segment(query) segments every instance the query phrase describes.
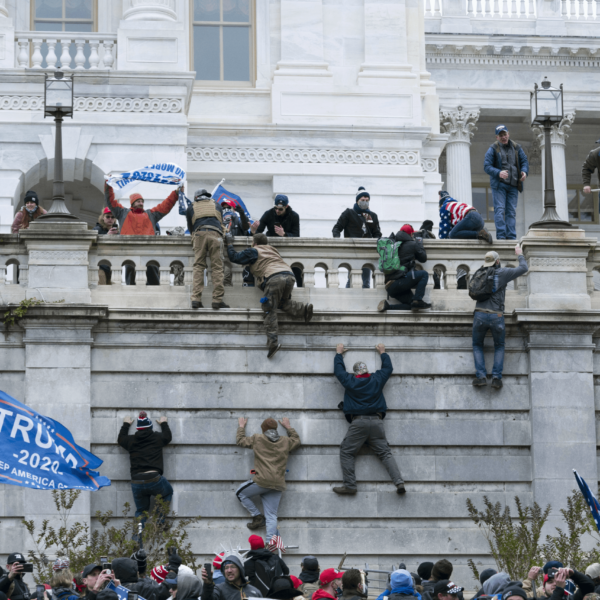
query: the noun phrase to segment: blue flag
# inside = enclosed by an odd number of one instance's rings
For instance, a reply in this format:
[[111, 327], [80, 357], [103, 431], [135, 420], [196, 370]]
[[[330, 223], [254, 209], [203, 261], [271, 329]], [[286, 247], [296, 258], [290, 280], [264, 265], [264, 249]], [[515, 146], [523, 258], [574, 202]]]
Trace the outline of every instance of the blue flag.
[[228, 191], [220, 185], [218, 185], [214, 192], [212, 196], [216, 203], [220, 205], [223, 200], [229, 200], [235, 202], [236, 206], [240, 206], [244, 212], [248, 219], [250, 223], [254, 223], [242, 199], [238, 196]]
[[576, 479], [580, 489], [590, 509], [595, 522], [597, 528], [600, 533], [600, 505], [598, 501], [583, 478], [579, 476], [576, 470], [573, 470]]
[[103, 461], [87, 450], [75, 444], [72, 434], [60, 423], [35, 411], [0, 390], [0, 482], [35, 489], [78, 489], [96, 491], [102, 487], [111, 485], [111, 481], [93, 470], [98, 468]]
[[[105, 589], [111, 590], [115, 592], [118, 596], [120, 600], [128, 600], [128, 595], [130, 591], [129, 589], [121, 585], [117, 586], [113, 581], [110, 581]], [[138, 595], [138, 600], [146, 600], [142, 596]]]

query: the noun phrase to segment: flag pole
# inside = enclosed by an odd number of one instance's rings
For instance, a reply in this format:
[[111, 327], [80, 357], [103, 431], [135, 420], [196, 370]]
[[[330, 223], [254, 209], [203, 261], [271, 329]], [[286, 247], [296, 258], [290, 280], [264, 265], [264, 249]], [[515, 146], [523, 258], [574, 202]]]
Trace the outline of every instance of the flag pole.
[[220, 186], [226, 181], [224, 177], [215, 187], [212, 192], [211, 196], [214, 196], [215, 193], [219, 186]]

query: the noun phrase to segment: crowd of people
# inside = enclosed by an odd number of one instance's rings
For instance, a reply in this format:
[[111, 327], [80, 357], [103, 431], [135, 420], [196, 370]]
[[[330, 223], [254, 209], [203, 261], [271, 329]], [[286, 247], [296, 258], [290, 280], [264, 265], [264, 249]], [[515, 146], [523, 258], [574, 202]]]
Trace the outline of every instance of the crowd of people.
[[[297, 577], [291, 573], [290, 567], [280, 555], [266, 548], [262, 537], [250, 535], [250, 551], [233, 550], [221, 552], [199, 570], [200, 577], [178, 557], [176, 549], [171, 549], [164, 564], [148, 565], [146, 552], [138, 550], [130, 557], [115, 558], [109, 563], [90, 563], [79, 573], [72, 573], [68, 558], [58, 558], [53, 565], [53, 574], [49, 581], [39, 585], [33, 594], [24, 578], [24, 568], [28, 565], [22, 553], [16, 552], [8, 556], [6, 570], [0, 569], [0, 600], [119, 600], [119, 592], [145, 600], [245, 600], [251, 598], [271, 598], [277, 600], [365, 600], [370, 597], [379, 600], [464, 600], [465, 586], [452, 580], [453, 564], [447, 559], [420, 563], [414, 572], [410, 572], [403, 563], [376, 586], [369, 578], [369, 572], [354, 568], [321, 568], [317, 556], [310, 555], [302, 557]], [[549, 561], [542, 566], [533, 566], [523, 579], [512, 580], [509, 574], [488, 567], [479, 576], [479, 589], [471, 598], [485, 600], [528, 600], [532, 598], [543, 600], [600, 600], [600, 563], [589, 564], [584, 574], [565, 566], [559, 561]]]

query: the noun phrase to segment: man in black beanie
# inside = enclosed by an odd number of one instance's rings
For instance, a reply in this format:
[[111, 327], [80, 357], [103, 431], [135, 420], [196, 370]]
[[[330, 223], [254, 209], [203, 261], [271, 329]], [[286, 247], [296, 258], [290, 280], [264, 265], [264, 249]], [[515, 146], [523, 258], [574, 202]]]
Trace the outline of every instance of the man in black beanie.
[[310, 599], [315, 591], [319, 588], [319, 579], [320, 571], [318, 559], [312, 555], [308, 555], [302, 559], [301, 566], [302, 571], [299, 575], [299, 579], [303, 582], [298, 588], [302, 593], [305, 598]]
[[422, 583], [429, 581], [434, 563], [432, 562], [423, 562], [418, 565], [417, 573], [421, 579]]

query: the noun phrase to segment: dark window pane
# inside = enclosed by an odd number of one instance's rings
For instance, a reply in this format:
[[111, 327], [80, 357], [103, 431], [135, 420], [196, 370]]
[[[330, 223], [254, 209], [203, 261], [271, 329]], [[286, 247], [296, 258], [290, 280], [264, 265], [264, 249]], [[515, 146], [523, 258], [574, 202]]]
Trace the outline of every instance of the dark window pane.
[[92, 0], [66, 0], [65, 13], [66, 18], [71, 19], [92, 19]]
[[487, 214], [486, 199], [486, 188], [472, 188], [472, 204], [485, 219]]
[[209, 26], [194, 26], [194, 67], [196, 71], [196, 79], [201, 80], [205, 80], [216, 81], [220, 80], [220, 54], [219, 27]]
[[577, 222], [579, 218], [578, 212], [576, 211], [569, 211], [569, 221], [573, 221]]
[[250, 5], [249, 0], [223, 0], [223, 21], [228, 22], [250, 22]]
[[224, 78], [225, 81], [250, 81], [250, 64], [249, 27], [223, 27], [223, 44]]
[[63, 17], [62, 8], [63, 0], [35, 0], [35, 18], [57, 18], [59, 19]]
[[220, 21], [220, 0], [194, 0], [194, 21]]

